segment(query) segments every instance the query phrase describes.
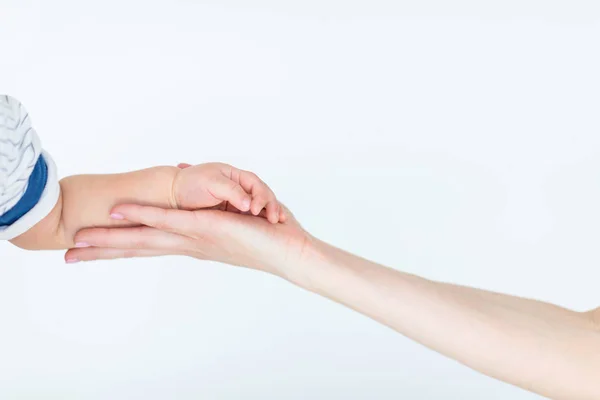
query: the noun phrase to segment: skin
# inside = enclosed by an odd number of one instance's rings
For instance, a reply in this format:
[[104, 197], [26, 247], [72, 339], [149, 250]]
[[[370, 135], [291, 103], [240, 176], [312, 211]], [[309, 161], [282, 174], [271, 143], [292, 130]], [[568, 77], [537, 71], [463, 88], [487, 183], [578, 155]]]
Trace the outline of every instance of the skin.
[[160, 207], [170, 209], [186, 209], [213, 208], [226, 210], [238, 213], [242, 212], [261, 216], [276, 224], [280, 218], [280, 208], [275, 196], [269, 187], [252, 172], [241, 170], [226, 164], [218, 163], [208, 163], [195, 166], [185, 165], [185, 169], [177, 167], [161, 166], [127, 173], [104, 175], [79, 175], [66, 178], [60, 181], [61, 193], [58, 202], [50, 214], [28, 231], [11, 241], [16, 246], [30, 250], [52, 250], [86, 246], [85, 242], [78, 242], [74, 239], [77, 231], [90, 227], [117, 227], [134, 226], [138, 224], [126, 220], [116, 214], [111, 215], [110, 211], [115, 205], [126, 202]]
[[588, 400], [600, 398], [600, 324], [600, 311], [578, 312], [538, 301], [428, 280], [371, 262], [334, 247], [315, 238], [304, 230], [287, 210], [285, 223], [270, 224], [263, 219], [215, 210], [190, 211], [170, 210], [124, 203], [111, 210], [139, 227], [114, 229], [84, 229], [76, 235], [78, 241], [85, 241], [91, 247], [69, 250], [65, 257], [83, 261], [115, 258], [177, 254], [251, 268], [279, 276], [294, 284], [351, 308], [442, 354], [486, 375], [553, 399]]

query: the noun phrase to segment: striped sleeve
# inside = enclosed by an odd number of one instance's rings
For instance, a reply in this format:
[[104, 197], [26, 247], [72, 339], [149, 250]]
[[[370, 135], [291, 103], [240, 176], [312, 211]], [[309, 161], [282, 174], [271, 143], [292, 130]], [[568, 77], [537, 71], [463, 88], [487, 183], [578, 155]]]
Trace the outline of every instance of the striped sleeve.
[[55, 164], [49, 155], [43, 151], [38, 135], [31, 125], [31, 118], [20, 102], [10, 96], [0, 95], [0, 240], [10, 240], [24, 233], [48, 215], [55, 205], [58, 199], [60, 191]]

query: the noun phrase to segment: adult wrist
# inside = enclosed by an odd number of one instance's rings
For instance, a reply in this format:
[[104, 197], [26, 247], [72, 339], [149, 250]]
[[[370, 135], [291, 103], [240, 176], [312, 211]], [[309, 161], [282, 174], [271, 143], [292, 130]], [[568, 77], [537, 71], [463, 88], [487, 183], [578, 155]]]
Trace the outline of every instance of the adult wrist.
[[310, 291], [314, 291], [317, 285], [316, 281], [319, 279], [319, 270], [328, 263], [329, 253], [331, 252], [332, 246], [322, 241], [307, 233], [302, 242], [298, 247], [297, 254], [291, 262], [281, 268], [278, 275], [296, 285]]

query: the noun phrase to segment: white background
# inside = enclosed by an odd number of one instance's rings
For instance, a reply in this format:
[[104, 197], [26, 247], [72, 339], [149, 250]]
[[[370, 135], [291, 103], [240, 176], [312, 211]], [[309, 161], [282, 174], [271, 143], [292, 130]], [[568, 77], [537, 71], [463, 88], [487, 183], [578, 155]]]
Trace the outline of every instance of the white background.
[[[116, 172], [179, 162], [223, 161], [258, 172], [314, 235], [373, 260], [422, 276], [545, 300], [582, 311], [599, 305], [600, 175], [600, 27], [598, 11], [577, 1], [562, 9], [550, 1], [450, 2], [319, 1], [112, 1], [92, 2], [0, 0], [0, 91], [23, 100], [47, 150], [54, 156], [61, 175]], [[189, 259], [169, 258], [64, 266], [61, 253], [30, 253], [0, 244], [0, 399], [535, 399], [539, 397], [490, 379], [417, 345], [362, 316], [267, 275]]]

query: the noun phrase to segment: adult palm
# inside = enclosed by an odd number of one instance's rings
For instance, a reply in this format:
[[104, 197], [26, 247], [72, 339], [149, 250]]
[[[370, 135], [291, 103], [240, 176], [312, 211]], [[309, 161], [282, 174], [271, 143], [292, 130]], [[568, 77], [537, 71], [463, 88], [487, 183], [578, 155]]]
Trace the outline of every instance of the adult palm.
[[169, 255], [183, 255], [261, 270], [289, 278], [294, 265], [302, 258], [309, 241], [314, 240], [300, 225], [288, 209], [284, 210], [285, 222], [273, 224], [262, 218], [250, 215], [240, 214], [238, 210], [231, 212], [218, 209], [192, 211], [167, 209], [129, 204], [124, 204], [114, 208], [112, 212], [139, 226], [122, 228], [90, 228], [78, 232], [75, 239], [82, 247], [68, 250], [65, 257], [67, 261], [86, 261], [107, 259]]

